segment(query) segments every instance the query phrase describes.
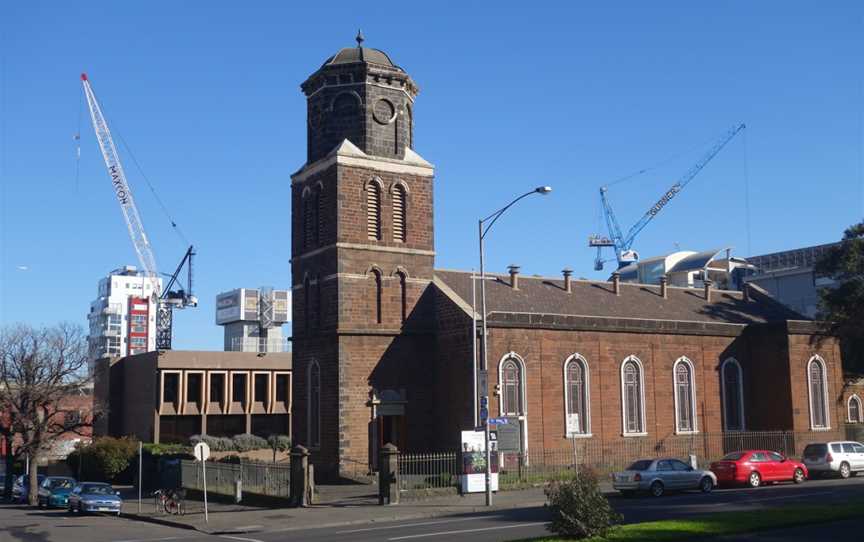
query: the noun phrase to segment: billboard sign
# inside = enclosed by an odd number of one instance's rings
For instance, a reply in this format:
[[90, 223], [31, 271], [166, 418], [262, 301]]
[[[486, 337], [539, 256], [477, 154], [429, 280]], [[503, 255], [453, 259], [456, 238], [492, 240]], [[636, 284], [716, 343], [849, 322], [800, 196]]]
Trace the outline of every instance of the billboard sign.
[[216, 324], [222, 324], [241, 320], [241, 292], [239, 289], [223, 293], [218, 295], [216, 301]]

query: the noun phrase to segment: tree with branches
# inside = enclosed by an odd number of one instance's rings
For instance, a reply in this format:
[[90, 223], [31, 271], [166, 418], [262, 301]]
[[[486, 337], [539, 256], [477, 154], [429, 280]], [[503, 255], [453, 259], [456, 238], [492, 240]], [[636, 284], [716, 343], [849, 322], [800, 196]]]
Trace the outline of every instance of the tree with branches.
[[[74, 324], [62, 323], [55, 326], [39, 328], [24, 324], [11, 325], [0, 330], [0, 410], [4, 435], [10, 445], [7, 450], [7, 472], [15, 457], [28, 457], [30, 466], [29, 483], [29, 503], [36, 506], [38, 497], [37, 474], [39, 460], [59, 439], [71, 433], [80, 435], [91, 426], [97, 411], [92, 405], [83, 414], [79, 405], [70, 405], [68, 399], [81, 394], [90, 384], [86, 337], [82, 328]], [[9, 487], [12, 477], [6, 477], [7, 495], [12, 494]], [[17, 449], [13, 457], [11, 443], [17, 442]]]
[[823, 288], [820, 292], [820, 319], [824, 321], [829, 334], [840, 338], [844, 370], [856, 372], [864, 372], [864, 221], [847, 228], [840, 243], [830, 249], [815, 265], [815, 275], [833, 280], [833, 286]]

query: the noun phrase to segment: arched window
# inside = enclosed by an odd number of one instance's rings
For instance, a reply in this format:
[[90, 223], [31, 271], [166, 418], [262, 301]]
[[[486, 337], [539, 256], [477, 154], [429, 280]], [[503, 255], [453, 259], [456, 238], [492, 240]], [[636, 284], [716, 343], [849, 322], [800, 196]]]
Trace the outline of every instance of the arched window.
[[315, 193], [315, 230], [314, 241], [316, 245], [320, 244], [324, 236], [324, 225], [326, 214], [324, 209], [325, 205], [325, 196], [323, 186], [319, 184], [316, 188]]
[[304, 191], [302, 198], [303, 216], [303, 244], [305, 248], [309, 248], [313, 246], [315, 237], [314, 205], [312, 201], [311, 193], [308, 189]]
[[306, 333], [309, 333], [311, 325], [311, 308], [312, 303], [311, 294], [311, 286], [309, 277], [307, 276], [304, 280], [303, 288], [304, 290], [304, 326]]
[[307, 428], [307, 438], [309, 447], [315, 448], [320, 447], [320, 429], [321, 425], [320, 396], [321, 389], [320, 376], [320, 368], [317, 362], [313, 360], [310, 362], [308, 374], [308, 383], [307, 387], [308, 391]]
[[723, 402], [724, 425], [726, 431], [743, 431], [745, 427], [744, 423], [743, 378], [741, 367], [733, 357], [723, 362], [721, 369], [721, 382]]
[[685, 357], [681, 357], [673, 366], [676, 433], [688, 433], [696, 431], [696, 408], [694, 386], [694, 373], [692, 362]]
[[645, 434], [645, 419], [643, 373], [641, 363], [635, 356], [631, 356], [623, 361], [621, 368], [623, 429], [624, 435], [633, 434]]
[[828, 412], [827, 395], [827, 384], [824, 361], [818, 356], [813, 356], [808, 363], [807, 371], [808, 373], [808, 383], [810, 407], [811, 429], [826, 429], [830, 427], [827, 412]]
[[407, 277], [405, 273], [401, 271], [397, 273], [399, 279], [400, 289], [401, 315], [401, 321], [404, 323], [407, 319]]
[[382, 276], [380, 271], [373, 268], [372, 273], [374, 281], [375, 293], [375, 317], [377, 325], [382, 323]]
[[372, 181], [366, 184], [367, 237], [371, 240], [381, 240], [381, 185], [376, 181]]
[[393, 235], [394, 241], [401, 242], [406, 242], [407, 238], [406, 209], [406, 204], [407, 194], [404, 186], [400, 184], [395, 184], [393, 191]]
[[411, 106], [408, 104], [406, 104], [405, 111], [406, 113], [407, 125], [408, 147], [414, 149], [413, 140], [413, 112]]
[[848, 423], [862, 423], [862, 406], [861, 399], [857, 395], [853, 395], [849, 397], [847, 405], [848, 419]]
[[315, 293], [315, 308], [316, 328], [319, 329], [322, 327], [324, 318], [323, 317], [323, 307], [322, 298], [321, 279], [320, 275], [316, 278]]
[[587, 361], [580, 354], [574, 354], [564, 363], [564, 381], [566, 420], [566, 429], [567, 436], [590, 434], [589, 393], [589, 378]]
[[503, 360], [500, 365], [499, 371], [501, 398], [501, 411], [502, 415], [519, 416], [524, 415], [525, 411], [524, 406], [522, 365], [519, 359], [512, 355], [510, 355]]

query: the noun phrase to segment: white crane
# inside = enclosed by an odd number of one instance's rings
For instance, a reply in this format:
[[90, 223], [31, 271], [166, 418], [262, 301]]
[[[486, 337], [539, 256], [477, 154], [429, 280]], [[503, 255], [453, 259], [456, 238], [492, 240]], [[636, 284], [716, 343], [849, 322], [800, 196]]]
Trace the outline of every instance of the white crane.
[[[154, 254], [146, 233], [107, 123], [86, 74], [82, 73], [81, 78], [94, 129], [112, 184], [117, 199], [120, 205], [136, 254], [146, 276], [150, 279], [154, 298], [157, 302], [157, 330], [156, 343], [157, 349], [171, 349], [172, 307], [180, 308], [197, 306], [197, 300], [192, 294], [192, 257], [194, 253], [193, 247], [189, 247], [183, 259], [163, 292], [159, 287], [158, 270]], [[188, 259], [188, 271], [189, 292], [171, 292], [170, 289]]]

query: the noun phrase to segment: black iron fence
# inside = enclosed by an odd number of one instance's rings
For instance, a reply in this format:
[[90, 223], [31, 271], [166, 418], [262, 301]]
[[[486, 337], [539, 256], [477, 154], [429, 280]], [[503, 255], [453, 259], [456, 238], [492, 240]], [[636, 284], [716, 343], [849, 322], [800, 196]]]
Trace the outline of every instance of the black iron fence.
[[[212, 462], [207, 462], [206, 469], [207, 491], [227, 495], [234, 495], [236, 488], [236, 481], [241, 480], [242, 492], [275, 497], [290, 497], [290, 464], [273, 464], [252, 462], [239, 464]], [[204, 488], [201, 462], [183, 460], [180, 464], [181, 488], [201, 490]]]

